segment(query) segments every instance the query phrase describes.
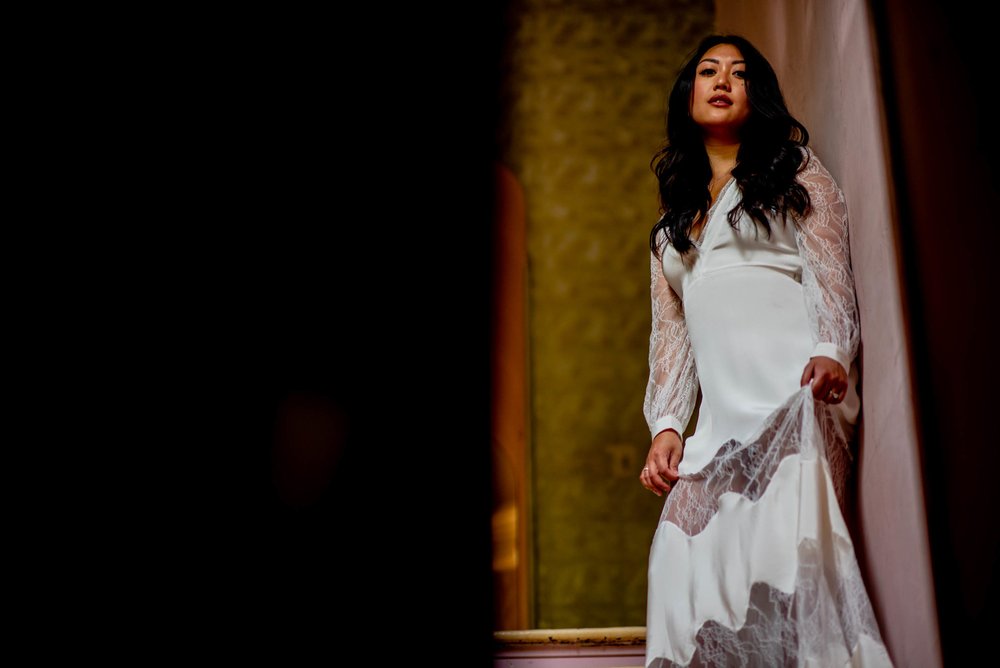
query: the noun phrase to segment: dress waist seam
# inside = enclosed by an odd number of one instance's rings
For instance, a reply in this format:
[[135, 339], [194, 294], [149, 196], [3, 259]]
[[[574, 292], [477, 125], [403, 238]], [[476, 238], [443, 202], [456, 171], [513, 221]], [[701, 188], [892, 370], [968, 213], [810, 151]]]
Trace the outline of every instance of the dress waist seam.
[[801, 269], [789, 270], [777, 268], [773, 265], [765, 263], [742, 263], [713, 268], [699, 273], [685, 288], [685, 292], [698, 284], [704, 280], [717, 274], [742, 269], [768, 269], [778, 274], [786, 276], [801, 285]]

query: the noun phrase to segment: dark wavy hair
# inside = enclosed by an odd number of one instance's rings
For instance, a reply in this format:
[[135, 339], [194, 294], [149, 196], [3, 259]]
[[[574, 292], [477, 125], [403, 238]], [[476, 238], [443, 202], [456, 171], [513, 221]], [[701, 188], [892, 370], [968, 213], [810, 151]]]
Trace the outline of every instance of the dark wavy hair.
[[711, 201], [709, 189], [712, 173], [700, 128], [690, 116], [690, 101], [698, 64], [709, 49], [722, 43], [737, 47], [745, 61], [745, 84], [750, 110], [749, 117], [740, 130], [740, 146], [732, 175], [742, 194], [741, 203], [728, 213], [729, 224], [735, 228], [744, 212], [771, 234], [768, 214], [775, 215], [785, 223], [791, 213], [793, 220], [807, 215], [810, 209], [810, 198], [805, 188], [796, 181], [796, 174], [802, 169], [805, 156], [800, 147], [806, 146], [809, 136], [805, 127], [788, 112], [774, 69], [762, 54], [746, 39], [737, 35], [712, 35], [703, 39], [681, 70], [670, 94], [666, 119], [667, 142], [652, 158], [650, 165], [658, 180], [662, 217], [650, 231], [650, 249], [660, 258], [660, 250], [656, 243], [659, 230], [680, 254], [692, 249], [690, 234], [694, 222], [707, 214]]

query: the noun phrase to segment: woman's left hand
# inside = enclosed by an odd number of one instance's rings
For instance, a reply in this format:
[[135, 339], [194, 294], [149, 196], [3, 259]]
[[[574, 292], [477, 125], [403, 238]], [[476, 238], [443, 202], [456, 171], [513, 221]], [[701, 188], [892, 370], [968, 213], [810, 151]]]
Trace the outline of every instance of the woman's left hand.
[[812, 390], [814, 398], [829, 404], [837, 404], [843, 401], [848, 385], [848, 379], [846, 371], [840, 363], [831, 358], [823, 356], [811, 357], [805, 368], [799, 386], [803, 386], [812, 381]]

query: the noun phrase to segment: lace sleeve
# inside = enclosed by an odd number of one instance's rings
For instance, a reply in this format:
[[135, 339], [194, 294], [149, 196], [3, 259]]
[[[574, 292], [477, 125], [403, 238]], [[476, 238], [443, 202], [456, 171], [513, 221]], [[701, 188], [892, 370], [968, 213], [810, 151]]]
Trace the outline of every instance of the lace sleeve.
[[673, 429], [682, 437], [697, 400], [698, 384], [694, 358], [683, 313], [682, 302], [664, 277], [661, 264], [651, 252], [651, 289], [652, 321], [649, 345], [649, 376], [645, 396], [643, 411], [652, 437], [666, 429]]
[[857, 356], [860, 337], [859, 317], [851, 262], [846, 201], [840, 188], [826, 169], [811, 152], [807, 152], [808, 163], [798, 177], [811, 196], [812, 212], [796, 227], [796, 240], [803, 263], [802, 284], [815, 347], [811, 356], [825, 356], [835, 359], [849, 372], [851, 361]]

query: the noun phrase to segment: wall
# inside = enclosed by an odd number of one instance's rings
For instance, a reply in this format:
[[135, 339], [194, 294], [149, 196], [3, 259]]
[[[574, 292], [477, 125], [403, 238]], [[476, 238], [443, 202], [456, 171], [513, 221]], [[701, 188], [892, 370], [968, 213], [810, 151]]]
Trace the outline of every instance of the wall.
[[711, 27], [715, 9], [709, 0], [520, 0], [511, 3], [502, 101], [505, 114], [501, 127], [502, 160], [523, 188], [527, 223], [528, 279], [529, 415], [533, 558], [532, 626], [539, 628], [601, 627], [645, 624], [646, 560], [662, 501], [642, 488], [637, 479], [650, 440], [642, 414], [650, 321], [647, 237], [658, 216], [655, 181], [648, 164], [662, 137], [666, 95], [684, 56]]
[[863, 401], [856, 486], [856, 516], [851, 518], [855, 543], [885, 640], [898, 666], [940, 666], [940, 654], [912, 389], [892, 199], [890, 195], [889, 167], [871, 22], [866, 4], [860, 0], [829, 2], [790, 0], [774, 2], [719, 0], [717, 4], [717, 29], [746, 35], [765, 54], [777, 71], [789, 108], [811, 131], [811, 144], [844, 190], [848, 202], [862, 329], [861, 371]]

